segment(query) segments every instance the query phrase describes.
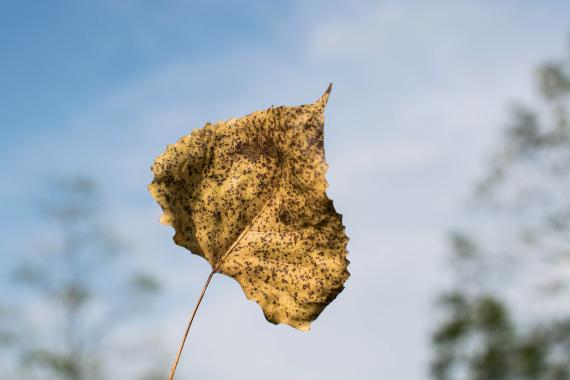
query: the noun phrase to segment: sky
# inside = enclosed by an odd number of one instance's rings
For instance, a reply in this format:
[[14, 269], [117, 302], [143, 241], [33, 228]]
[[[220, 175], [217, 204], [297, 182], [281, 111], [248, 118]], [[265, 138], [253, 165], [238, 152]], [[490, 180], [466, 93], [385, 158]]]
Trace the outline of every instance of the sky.
[[[158, 308], [121, 329], [111, 338], [110, 347], [141, 339], [151, 357], [171, 363], [187, 319], [210, 268], [207, 263], [172, 243], [173, 229], [158, 223], [161, 212], [146, 188], [152, 177], [149, 167], [166, 146], [204, 123], [238, 117], [275, 105], [297, 105], [315, 101], [332, 81], [333, 89], [326, 111], [325, 138], [329, 187], [328, 191], [347, 228], [351, 277], [339, 297], [323, 312], [308, 334], [266, 322], [257, 304], [246, 300], [238, 284], [231, 278], [216, 275], [198, 315], [179, 368], [179, 378], [238, 379], [427, 379], [430, 331], [438, 319], [433, 300], [447, 281], [445, 234], [464, 213], [462, 206], [508, 120], [508, 108], [514, 101], [535, 102], [533, 80], [535, 66], [562, 53], [570, 27], [570, 3], [566, 1], [315, 1], [265, 2], [179, 1], [159, 2], [126, 0], [30, 2], [1, 2], [0, 23], [0, 171], [4, 174], [0, 194], [0, 269], [4, 280], [22, 252], [37, 249], [48, 233], [37, 214], [37, 199], [44, 195], [49, 178], [80, 174], [92, 176], [102, 185], [107, 218], [132, 246], [129, 255], [160, 277], [164, 284]], [[127, 367], [115, 362], [112, 369], [121, 378], [135, 378], [139, 362]]]

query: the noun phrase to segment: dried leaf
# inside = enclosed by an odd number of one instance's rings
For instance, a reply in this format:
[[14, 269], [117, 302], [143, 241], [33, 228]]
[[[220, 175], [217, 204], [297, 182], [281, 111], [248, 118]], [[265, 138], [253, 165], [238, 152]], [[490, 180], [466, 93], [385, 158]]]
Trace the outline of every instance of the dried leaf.
[[164, 154], [157, 158], [152, 168], [155, 177], [148, 189], [164, 211], [161, 222], [175, 227], [174, 242], [207, 259], [214, 271], [233, 277], [238, 281], [248, 298], [260, 304], [267, 320], [275, 324], [285, 323], [302, 330], [308, 330], [311, 323], [343, 288], [343, 284], [349, 276], [346, 246], [348, 240], [341, 219], [326, 194], [326, 169], [323, 138], [324, 112], [331, 86], [314, 104], [291, 107], [283, 106], [255, 112], [242, 118], [208, 124], [168, 147]]

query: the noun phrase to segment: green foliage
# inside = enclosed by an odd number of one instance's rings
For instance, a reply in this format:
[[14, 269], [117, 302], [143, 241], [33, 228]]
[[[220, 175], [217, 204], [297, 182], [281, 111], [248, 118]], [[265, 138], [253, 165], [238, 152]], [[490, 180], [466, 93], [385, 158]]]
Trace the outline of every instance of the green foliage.
[[[41, 212], [45, 221], [44, 228], [49, 231], [50, 239], [40, 245], [41, 249], [23, 254], [14, 271], [14, 286], [26, 296], [21, 305], [16, 305], [7, 312], [20, 315], [18, 324], [12, 323], [13, 327], [5, 332], [0, 328], [0, 337], [11, 356], [19, 360], [18, 373], [8, 378], [27, 379], [93, 380], [106, 378], [106, 351], [109, 347], [105, 341], [113, 331], [148, 303], [148, 297], [154, 295], [159, 289], [159, 283], [155, 278], [130, 265], [126, 251], [126, 245], [105, 222], [101, 213], [103, 204], [97, 185], [91, 179], [80, 177], [57, 181], [47, 192], [47, 200], [41, 203]], [[39, 323], [34, 321], [26, 306], [33, 303], [46, 315]]]
[[[538, 85], [542, 101], [533, 108], [519, 105], [513, 111], [511, 124], [507, 128], [501, 145], [489, 168], [489, 173], [479, 185], [473, 202], [500, 233], [501, 245], [474, 230], [469, 233], [455, 231], [449, 239], [455, 278], [455, 287], [440, 298], [439, 306], [445, 316], [432, 335], [434, 351], [431, 369], [432, 378], [438, 380], [570, 380], [570, 311], [544, 312], [539, 317], [527, 315], [506, 294], [514, 293], [527, 302], [531, 302], [530, 288], [522, 285], [531, 282], [541, 296], [541, 301], [558, 300], [570, 284], [565, 274], [557, 274], [559, 269], [570, 264], [570, 127], [568, 121], [570, 106], [570, 50], [565, 58], [539, 66]], [[528, 273], [549, 279], [544, 283], [532, 282], [536, 278], [528, 278]], [[557, 304], [567, 303], [567, 297], [561, 297]]]
[[432, 374], [434, 379], [445, 380], [464, 378], [479, 380], [496, 379], [515, 380], [542, 380], [567, 379], [570, 374], [570, 319], [562, 321], [551, 321], [546, 325], [529, 326], [518, 324], [514, 321], [506, 305], [500, 300], [491, 295], [470, 297], [460, 292], [452, 292], [443, 296], [440, 301], [448, 317], [433, 334], [433, 342], [437, 348], [436, 357], [432, 364]]

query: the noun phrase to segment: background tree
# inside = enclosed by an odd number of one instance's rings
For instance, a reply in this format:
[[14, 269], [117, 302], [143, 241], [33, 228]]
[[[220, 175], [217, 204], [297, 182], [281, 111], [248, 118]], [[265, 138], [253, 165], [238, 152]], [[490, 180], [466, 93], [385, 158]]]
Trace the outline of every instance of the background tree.
[[493, 160], [488, 174], [477, 187], [469, 212], [470, 222], [450, 235], [451, 265], [454, 270], [454, 283], [451, 289], [441, 297], [440, 304], [445, 316], [433, 335], [434, 355], [432, 366], [432, 378], [439, 380], [463, 379], [484, 380], [555, 380], [570, 379], [570, 236], [570, 128], [568, 123], [570, 100], [570, 49], [561, 59], [544, 64], [538, 68], [538, 99], [534, 107], [517, 105], [512, 112], [511, 123]]
[[158, 282], [152, 277], [143, 273], [124, 254], [126, 245], [113, 228], [103, 222], [101, 196], [94, 181], [88, 178], [78, 177], [57, 181], [48, 193], [49, 199], [42, 203], [41, 212], [46, 221], [47, 239], [41, 242], [41, 250], [25, 253], [17, 266], [13, 291], [21, 297], [20, 304], [8, 309], [10, 313], [18, 313], [19, 318], [10, 318], [12, 325], [3, 335], [10, 357], [19, 361], [12, 378], [17, 379], [35, 379], [92, 380], [105, 378], [109, 347], [107, 339], [115, 329], [147, 303], [148, 298], [158, 290]]

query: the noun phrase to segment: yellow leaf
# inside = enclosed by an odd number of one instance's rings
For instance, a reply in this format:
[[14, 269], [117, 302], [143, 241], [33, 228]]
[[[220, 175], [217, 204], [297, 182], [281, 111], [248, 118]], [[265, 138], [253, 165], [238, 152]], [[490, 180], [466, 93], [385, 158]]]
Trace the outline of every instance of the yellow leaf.
[[205, 125], [168, 147], [151, 167], [155, 177], [148, 189], [164, 211], [161, 221], [175, 228], [174, 242], [207, 259], [214, 271], [230, 276], [238, 281], [247, 297], [260, 305], [267, 320], [275, 324], [285, 323], [302, 330], [308, 330], [311, 323], [338, 294], [349, 275], [346, 246], [348, 240], [341, 219], [326, 194], [326, 165], [323, 145], [324, 111], [331, 90], [330, 86], [316, 103], [294, 107], [283, 106], [255, 112], [244, 117]]

